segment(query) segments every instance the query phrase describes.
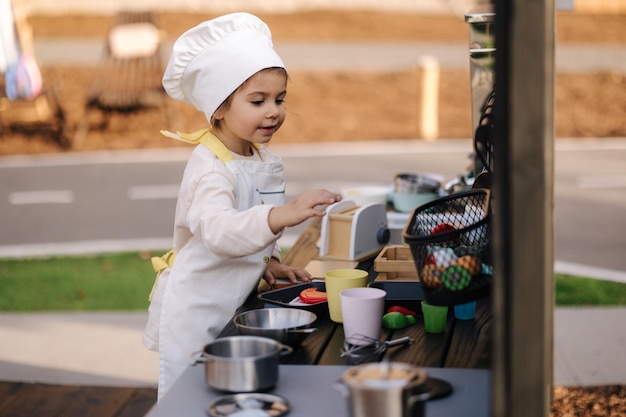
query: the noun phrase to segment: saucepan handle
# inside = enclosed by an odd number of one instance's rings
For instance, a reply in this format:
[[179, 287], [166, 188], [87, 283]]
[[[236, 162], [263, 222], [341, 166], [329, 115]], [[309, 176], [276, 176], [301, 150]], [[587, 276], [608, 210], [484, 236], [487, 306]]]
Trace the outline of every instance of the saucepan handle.
[[288, 333], [305, 334], [310, 334], [318, 330], [317, 328], [307, 328], [303, 329], [288, 329], [287, 331]]
[[345, 398], [349, 398], [349, 391], [348, 387], [342, 377], [334, 382], [333, 387], [339, 391], [341, 395]]
[[279, 353], [280, 356], [285, 356], [290, 354], [293, 353], [293, 348], [287, 345], [281, 344], [281, 347]]
[[195, 351], [190, 355], [192, 359], [194, 359], [193, 367], [194, 366], [199, 364], [203, 364], [207, 362], [207, 359], [204, 354], [204, 351]]
[[411, 415], [415, 417], [424, 417], [424, 413], [425, 403], [430, 397], [430, 393], [423, 393], [412, 395], [408, 398], [408, 408], [412, 411]]

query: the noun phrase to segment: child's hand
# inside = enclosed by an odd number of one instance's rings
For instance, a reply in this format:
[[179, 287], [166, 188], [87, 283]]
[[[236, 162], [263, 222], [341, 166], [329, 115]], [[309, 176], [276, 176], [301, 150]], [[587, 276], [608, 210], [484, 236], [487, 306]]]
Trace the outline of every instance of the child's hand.
[[280, 263], [276, 258], [271, 258], [264, 273], [263, 278], [267, 283], [268, 285], [273, 286], [276, 282], [277, 279], [287, 279], [294, 284], [302, 282], [310, 282], [313, 276], [305, 270], [300, 268], [293, 268]]
[[[341, 196], [326, 190], [319, 189], [304, 193], [288, 203], [284, 205], [275, 207], [270, 211], [268, 220], [271, 230], [275, 233], [280, 232], [283, 228], [297, 225], [312, 217], [320, 217], [326, 214], [325, 206], [335, 203], [341, 200]], [[323, 208], [317, 206], [324, 206]]]

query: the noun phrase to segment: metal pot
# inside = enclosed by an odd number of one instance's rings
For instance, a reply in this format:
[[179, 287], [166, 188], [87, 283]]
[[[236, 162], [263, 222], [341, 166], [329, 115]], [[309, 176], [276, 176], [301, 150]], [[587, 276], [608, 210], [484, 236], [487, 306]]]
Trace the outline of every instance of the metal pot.
[[247, 311], [236, 316], [233, 321], [242, 335], [247, 335], [267, 337], [289, 346], [295, 347], [299, 346], [308, 335], [317, 330], [311, 327], [318, 317], [315, 314], [305, 310], [288, 308], [266, 308]]
[[424, 370], [407, 364], [396, 362], [384, 362], [380, 363], [371, 363], [352, 367], [345, 371], [341, 380], [337, 382], [336, 387], [349, 401], [350, 417], [377, 417], [381, 416], [392, 417], [424, 417], [424, 401], [428, 399], [429, 394], [419, 390], [427, 380], [427, 374]]
[[438, 193], [443, 178], [438, 175], [432, 174], [402, 173], [397, 173], [394, 179], [394, 191], [397, 193], [415, 194], [420, 193]]
[[205, 345], [199, 362], [204, 362], [206, 381], [209, 386], [220, 391], [235, 392], [249, 392], [266, 390], [275, 386], [278, 381], [279, 373], [280, 355], [292, 353], [292, 348], [269, 338], [250, 336], [234, 336], [217, 339], [213, 342]]

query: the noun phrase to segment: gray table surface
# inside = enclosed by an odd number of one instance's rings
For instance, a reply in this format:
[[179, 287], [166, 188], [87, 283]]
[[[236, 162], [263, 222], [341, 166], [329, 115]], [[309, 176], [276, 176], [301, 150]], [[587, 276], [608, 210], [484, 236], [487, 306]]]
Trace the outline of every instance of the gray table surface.
[[[330, 416], [337, 417], [349, 417], [348, 402], [333, 385], [349, 366], [301, 365], [280, 365], [279, 384], [270, 392], [282, 396], [289, 401], [291, 409], [289, 416], [308, 417]], [[490, 371], [479, 369], [425, 368], [430, 376], [446, 380], [453, 386], [453, 392], [449, 397], [427, 402], [425, 417], [442, 417], [457, 416], [486, 417], [490, 415]], [[224, 394], [207, 387], [203, 364], [189, 367], [166, 395], [148, 412], [147, 417], [207, 417], [205, 409], [208, 404]]]

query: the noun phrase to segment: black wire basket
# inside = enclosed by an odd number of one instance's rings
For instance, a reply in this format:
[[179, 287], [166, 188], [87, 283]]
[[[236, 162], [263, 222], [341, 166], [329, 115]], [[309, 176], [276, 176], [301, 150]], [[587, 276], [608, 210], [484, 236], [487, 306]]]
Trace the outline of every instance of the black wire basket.
[[410, 246], [418, 274], [423, 284], [424, 296], [427, 302], [434, 305], [454, 305], [463, 304], [483, 297], [489, 294], [491, 290], [492, 278], [489, 189], [474, 189], [439, 198], [414, 209], [413, 213], [403, 231], [403, 239]]

